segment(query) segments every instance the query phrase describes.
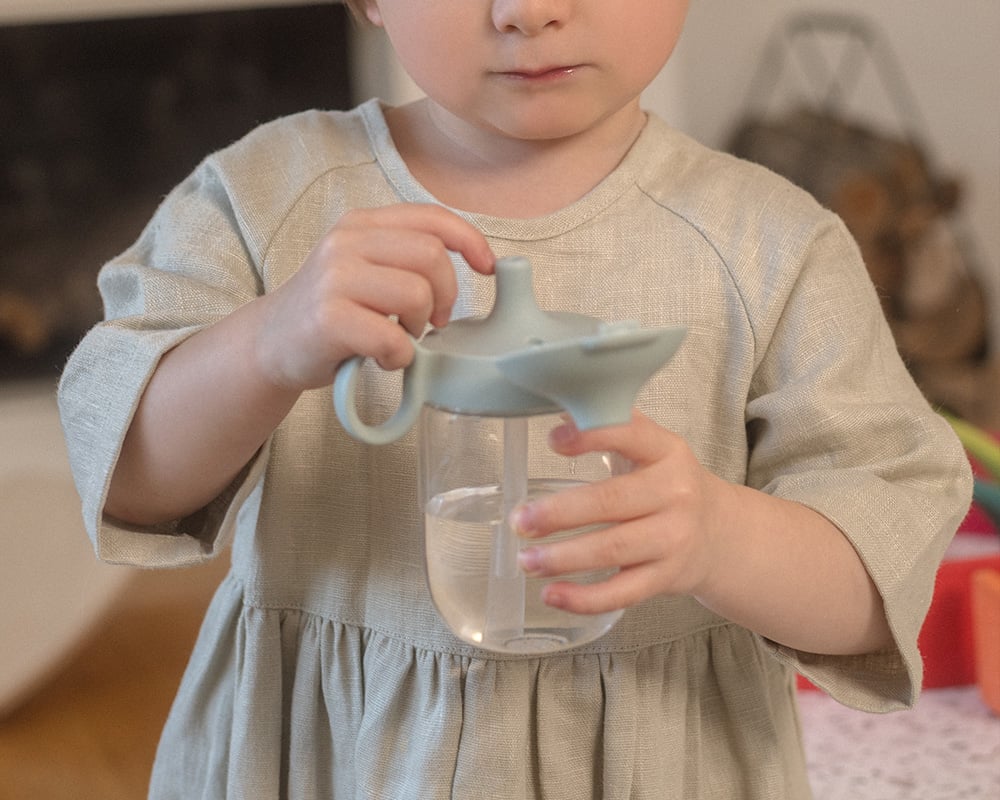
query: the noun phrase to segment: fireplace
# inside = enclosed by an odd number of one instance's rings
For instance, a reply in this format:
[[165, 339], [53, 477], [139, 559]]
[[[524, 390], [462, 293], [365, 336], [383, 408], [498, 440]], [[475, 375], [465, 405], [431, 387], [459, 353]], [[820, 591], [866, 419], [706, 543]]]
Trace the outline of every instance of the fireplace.
[[[6, 73], [0, 87], [0, 285], [0, 379], [56, 376], [73, 346], [102, 313], [94, 281], [101, 264], [133, 242], [165, 193], [190, 172], [204, 155], [235, 140], [261, 122], [305, 108], [346, 108], [352, 101], [349, 78], [349, 39], [353, 23], [342, 4], [329, 3], [136, 17], [37, 22], [0, 27], [0, 56]], [[172, 10], [198, 4], [174, 2]], [[53, 6], [33, 0], [36, 10]], [[205, 3], [203, 8], [237, 4]]]

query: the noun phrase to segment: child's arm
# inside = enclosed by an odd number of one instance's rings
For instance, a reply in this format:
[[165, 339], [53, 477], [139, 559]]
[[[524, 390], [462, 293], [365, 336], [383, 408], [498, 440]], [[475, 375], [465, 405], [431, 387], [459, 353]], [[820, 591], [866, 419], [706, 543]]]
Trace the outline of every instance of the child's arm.
[[546, 603], [580, 613], [595, 613], [629, 606], [659, 594], [691, 594], [709, 609], [772, 640], [798, 650], [836, 655], [869, 653], [889, 646], [892, 641], [880, 596], [854, 548], [840, 530], [820, 514], [800, 504], [728, 483], [702, 468], [684, 440], [636, 412], [630, 425], [578, 433], [571, 424], [554, 430], [550, 443], [559, 454], [572, 455], [594, 450], [614, 450], [633, 462], [635, 470], [625, 475], [544, 498], [516, 511], [516, 523], [531, 538], [600, 521], [610, 523], [608, 528], [554, 545], [541, 544], [522, 553], [522, 566], [536, 574], [549, 576], [614, 566], [622, 569], [607, 582], [587, 586], [564, 582], [547, 587]]
[[448, 251], [460, 252], [473, 269], [486, 274], [492, 271], [494, 258], [482, 234], [446, 209], [433, 206], [401, 205], [348, 213], [319, 243], [298, 272], [279, 288], [245, 305], [217, 323], [188, 338], [165, 355], [144, 392], [115, 469], [104, 510], [113, 517], [138, 525], [151, 525], [189, 515], [216, 497], [236, 476], [275, 429], [304, 390], [330, 385], [338, 365], [353, 354], [373, 357], [387, 370], [402, 367], [413, 357], [410, 335], [420, 336], [426, 324], [446, 325], [458, 289]]

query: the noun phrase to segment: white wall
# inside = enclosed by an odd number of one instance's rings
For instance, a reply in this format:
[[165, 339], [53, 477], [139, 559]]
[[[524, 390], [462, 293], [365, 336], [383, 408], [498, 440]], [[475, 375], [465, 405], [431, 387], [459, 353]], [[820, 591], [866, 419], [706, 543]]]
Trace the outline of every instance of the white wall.
[[[887, 41], [919, 109], [927, 141], [940, 170], [961, 178], [965, 197], [958, 223], [967, 230], [978, 252], [978, 268], [992, 294], [994, 340], [1000, 342], [1000, 0], [839, 0], [832, 2], [793, 0], [692, 0], [687, 30], [672, 60], [646, 99], [648, 105], [680, 128], [712, 146], [722, 146], [735, 123], [747, 108], [749, 87], [766, 43], [786, 14], [809, 10], [863, 14], [879, 28]], [[851, 109], [878, 124], [893, 124], [897, 119], [874, 74], [865, 73], [857, 94], [859, 105]]]

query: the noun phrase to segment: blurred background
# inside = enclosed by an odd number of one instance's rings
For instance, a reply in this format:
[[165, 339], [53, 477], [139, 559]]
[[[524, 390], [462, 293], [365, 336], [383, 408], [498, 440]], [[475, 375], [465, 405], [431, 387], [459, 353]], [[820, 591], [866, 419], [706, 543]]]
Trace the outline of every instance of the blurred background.
[[[395, 104], [417, 95], [377, 30], [356, 27], [340, 4], [247, 0], [0, 0], [0, 324], [0, 798], [142, 798], [157, 738], [210, 594], [226, 568], [225, 559], [189, 570], [153, 573], [97, 564], [82, 530], [54, 404], [55, 381], [72, 346], [101, 313], [94, 282], [99, 265], [133, 241], [161, 198], [208, 153], [272, 117], [309, 107], [344, 108], [375, 95]], [[805, 186], [844, 217], [859, 241], [904, 355], [929, 398], [988, 433], [1000, 430], [1000, 56], [1000, 4], [994, 0], [837, 0], [694, 0], [685, 36], [671, 61], [643, 99], [648, 107], [705, 144], [754, 158]], [[894, 797], [902, 780], [878, 751], [884, 782], [864, 775], [873, 794], [842, 787], [872, 766], [857, 752], [830, 747], [832, 725], [860, 747], [897, 738], [899, 752], [942, 773], [979, 791], [1000, 789], [1000, 720], [977, 698], [972, 634], [958, 642], [945, 636], [937, 648], [951, 653], [918, 727], [966, 731], [947, 752], [965, 754], [942, 772], [932, 744], [912, 739], [913, 717], [893, 715], [899, 736], [809, 697], [804, 706], [819, 797]], [[971, 517], [956, 560], [997, 560], [997, 532], [988, 512]], [[965, 568], [939, 624], [952, 631], [969, 629], [969, 577]]]

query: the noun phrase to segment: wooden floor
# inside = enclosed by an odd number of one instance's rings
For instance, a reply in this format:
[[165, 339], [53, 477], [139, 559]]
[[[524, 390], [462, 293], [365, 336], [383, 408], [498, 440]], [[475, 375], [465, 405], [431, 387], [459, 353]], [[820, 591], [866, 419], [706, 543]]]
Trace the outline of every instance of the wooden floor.
[[210, 597], [227, 566], [224, 559], [192, 569], [137, 573], [115, 609], [52, 680], [0, 722], [0, 800], [142, 800], [145, 796], [157, 741]]

